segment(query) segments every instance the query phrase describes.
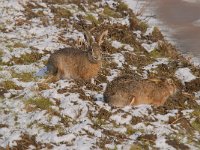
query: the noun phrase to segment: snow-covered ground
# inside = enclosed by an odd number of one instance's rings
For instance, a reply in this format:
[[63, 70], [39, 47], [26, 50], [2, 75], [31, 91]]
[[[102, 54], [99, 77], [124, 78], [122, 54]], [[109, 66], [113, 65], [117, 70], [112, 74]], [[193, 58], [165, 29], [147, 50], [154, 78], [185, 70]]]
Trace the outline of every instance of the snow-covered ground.
[[[194, 111], [197, 115], [199, 112], [189, 105], [191, 98], [185, 101], [184, 106], [178, 104], [172, 107], [169, 100], [169, 106], [159, 108], [155, 108], [149, 105], [144, 105], [133, 107], [128, 106], [120, 109], [111, 107], [103, 101], [103, 93], [108, 83], [122, 74], [129, 72], [132, 74], [136, 73], [146, 78], [152, 75], [159, 76], [160, 71], [160, 67], [164, 65], [168, 67], [169, 71], [162, 72], [164, 77], [172, 77], [185, 87], [185, 82], [191, 82], [199, 78], [200, 74], [191, 65], [185, 66], [183, 60], [175, 60], [166, 56], [155, 55], [154, 52], [159, 49], [160, 41], [153, 41], [147, 37], [152, 37], [153, 27], [148, 27], [146, 32], [136, 29], [129, 29], [130, 26], [129, 17], [131, 17], [123, 3], [110, 0], [103, 0], [95, 2], [86, 1], [85, 3], [58, 1], [60, 2], [49, 2], [44, 0], [32, 1], [9, 0], [7, 1], [0, 1], [0, 12], [2, 12], [0, 19], [0, 57], [0, 141], [0, 148], [35, 149], [58, 149], [62, 150], [71, 149], [134, 149], [138, 147], [144, 149], [169, 149], [178, 148], [199, 149], [199, 144], [198, 140], [200, 136], [199, 130], [189, 128], [187, 124], [191, 124], [199, 117], [194, 115]], [[105, 27], [110, 29], [106, 42], [108, 46], [104, 49], [105, 61], [99, 74], [96, 84], [88, 83], [81, 83], [71, 80], [62, 80], [50, 83], [41, 83], [47, 75], [45, 65], [51, 53], [63, 47], [70, 47], [79, 37], [83, 38], [83, 33], [79, 31], [77, 25], [80, 20], [80, 15], [85, 20], [85, 24], [91, 29], [99, 18], [103, 18], [105, 23]], [[132, 1], [125, 1], [133, 8], [137, 7], [137, 3], [129, 3]], [[133, 38], [135, 41], [125, 41], [121, 36]], [[123, 35], [125, 31], [129, 31], [127, 35]], [[170, 101], [177, 101], [177, 97]], [[94, 31], [94, 35], [100, 31]], [[174, 62], [177, 68], [173, 68]], [[193, 91], [188, 94], [194, 94]]]

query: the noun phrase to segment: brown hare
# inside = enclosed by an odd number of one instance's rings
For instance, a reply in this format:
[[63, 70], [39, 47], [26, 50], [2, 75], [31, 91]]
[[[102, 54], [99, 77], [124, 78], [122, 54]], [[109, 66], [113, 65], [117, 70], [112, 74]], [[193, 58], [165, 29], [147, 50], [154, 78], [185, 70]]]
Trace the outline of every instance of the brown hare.
[[107, 35], [109, 30], [105, 30], [93, 43], [91, 36], [86, 31], [85, 36], [86, 40], [88, 43], [86, 50], [83, 50], [79, 48], [67, 48], [61, 49], [52, 54], [49, 59], [47, 64], [47, 68], [48, 72], [57, 77], [55, 78], [57, 79], [66, 79], [85, 80], [89, 80], [95, 77], [98, 73], [101, 67], [102, 60], [101, 59], [101, 49], [100, 47], [103, 42], [103, 37]]
[[159, 106], [163, 105], [168, 98], [170, 96], [176, 93], [177, 88], [173, 80], [171, 79], [162, 79], [158, 78], [150, 79], [144, 79], [127, 76], [121, 76], [123, 77], [119, 77], [114, 80], [109, 84], [108, 85], [104, 94], [105, 102], [106, 102], [113, 106], [118, 107], [123, 107], [129, 105], [133, 105], [135, 106], [141, 104], [151, 104], [155, 106]]

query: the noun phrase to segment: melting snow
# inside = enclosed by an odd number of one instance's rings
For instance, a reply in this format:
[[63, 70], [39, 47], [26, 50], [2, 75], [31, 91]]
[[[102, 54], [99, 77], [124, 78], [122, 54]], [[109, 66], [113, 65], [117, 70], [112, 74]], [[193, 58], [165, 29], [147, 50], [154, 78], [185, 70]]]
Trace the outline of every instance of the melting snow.
[[123, 55], [120, 53], [114, 53], [116, 54], [112, 54], [112, 58], [114, 59], [114, 63], [115, 62], [119, 65], [116, 67], [120, 68], [123, 67], [124, 62], [125, 64], [125, 59]]
[[151, 52], [158, 48], [158, 43], [156, 42], [151, 44], [143, 43], [142, 46], [144, 47], [146, 51], [150, 53]]
[[179, 68], [176, 72], [175, 74], [178, 79], [180, 79], [183, 84], [186, 82], [189, 82], [195, 79], [197, 79], [195, 78], [197, 77], [192, 74], [190, 69], [188, 68]]

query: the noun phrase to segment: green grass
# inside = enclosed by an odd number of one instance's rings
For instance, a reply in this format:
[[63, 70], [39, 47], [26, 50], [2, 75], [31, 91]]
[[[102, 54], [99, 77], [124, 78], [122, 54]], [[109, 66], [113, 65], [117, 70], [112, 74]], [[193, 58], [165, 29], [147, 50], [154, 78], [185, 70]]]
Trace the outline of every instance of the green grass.
[[153, 58], [158, 58], [162, 56], [162, 54], [156, 49], [150, 52], [150, 56]]
[[127, 126], [126, 129], [127, 129], [126, 134], [131, 135], [135, 133], [137, 131], [130, 126]]
[[21, 90], [23, 88], [17, 85], [12, 81], [8, 80], [5, 81], [2, 81], [4, 82], [0, 85], [2, 86], [7, 90], [13, 89], [17, 90]]
[[2, 23], [0, 25], [0, 31], [3, 32], [6, 30], [6, 25]]
[[106, 124], [106, 120], [97, 118], [94, 122], [94, 126], [98, 126], [96, 127], [101, 126]]
[[103, 13], [108, 16], [115, 18], [119, 18], [122, 16], [120, 14], [112, 9], [108, 6], [105, 6], [104, 9]]
[[35, 80], [34, 75], [33, 77], [33, 73], [29, 72], [31, 73], [17, 73], [13, 72], [12, 75], [13, 78], [17, 78], [21, 81], [27, 82]]
[[33, 98], [29, 99], [25, 102], [27, 106], [28, 105], [35, 105], [37, 109], [38, 108], [44, 110], [48, 110], [51, 108], [49, 107], [53, 105], [53, 104], [49, 99], [42, 97], [36, 97], [38, 98]]
[[117, 8], [116, 6], [118, 12], [121, 12], [129, 10], [128, 9], [128, 5], [123, 2], [120, 2], [118, 6], [117, 4]]
[[142, 21], [140, 22], [139, 22], [138, 26], [139, 24], [139, 31], [140, 29], [143, 33], [147, 31], [148, 26], [147, 23], [146, 23]]
[[89, 15], [85, 16], [85, 19], [91, 22], [93, 23], [91, 24], [98, 25], [99, 23], [99, 21], [91, 14], [87, 14]]
[[194, 129], [200, 132], [200, 107], [199, 107], [192, 112], [193, 116], [198, 117], [194, 120], [196, 121], [193, 121], [191, 124]]
[[[3, 52], [0, 48], [0, 65], [3, 64], [2, 60]], [[1, 65], [0, 67], [0, 72], [1, 70]]]

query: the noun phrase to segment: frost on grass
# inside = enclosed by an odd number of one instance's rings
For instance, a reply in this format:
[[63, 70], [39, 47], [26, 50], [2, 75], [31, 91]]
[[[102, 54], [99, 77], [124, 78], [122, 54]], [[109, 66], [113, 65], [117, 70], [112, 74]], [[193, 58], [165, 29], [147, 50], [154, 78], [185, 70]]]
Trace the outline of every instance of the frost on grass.
[[[169, 99], [164, 107], [155, 108], [150, 105], [143, 105], [134, 107], [128, 106], [120, 109], [112, 107], [105, 103], [103, 95], [108, 83], [123, 74], [127, 74], [131, 75], [136, 74], [147, 78], [151, 75], [157, 76], [161, 73], [162, 77], [178, 79], [184, 82], [188, 82], [200, 76], [197, 69], [193, 68], [194, 76], [187, 67], [187, 63], [179, 58], [178, 63], [167, 56], [152, 58], [148, 52], [155, 50], [162, 51], [151, 38], [153, 28], [141, 23], [122, 1], [105, 0], [97, 1], [85, 1], [85, 3], [79, 3], [79, 1], [29, 1], [11, 0], [9, 1], [0, 1], [0, 10], [2, 13], [0, 21], [0, 39], [1, 43], [0, 56], [0, 149], [10, 148], [17, 149], [116, 149], [128, 149], [132, 148], [147, 149], [171, 149], [175, 147], [171, 141], [175, 139], [177, 145], [186, 146], [197, 148], [199, 143], [197, 142], [200, 136], [198, 128], [199, 100], [195, 101], [190, 95], [179, 95], [174, 98]], [[75, 46], [77, 39], [84, 39], [83, 27], [92, 33], [92, 38], [108, 28], [109, 32], [108, 37], [102, 45], [103, 59], [102, 69], [95, 81], [95, 85], [89, 82], [85, 82], [70, 80], [62, 80], [44, 83], [40, 81], [47, 77], [47, 68], [45, 67], [50, 54], [61, 48], [66, 47]], [[138, 20], [136, 29], [129, 19]], [[127, 1], [133, 8], [137, 7], [135, 1]], [[197, 99], [199, 99], [199, 92], [195, 92]], [[166, 53], [165, 46], [163, 48], [164, 53]], [[193, 129], [187, 124], [191, 123]], [[159, 66], [165, 66], [164, 69]]]

